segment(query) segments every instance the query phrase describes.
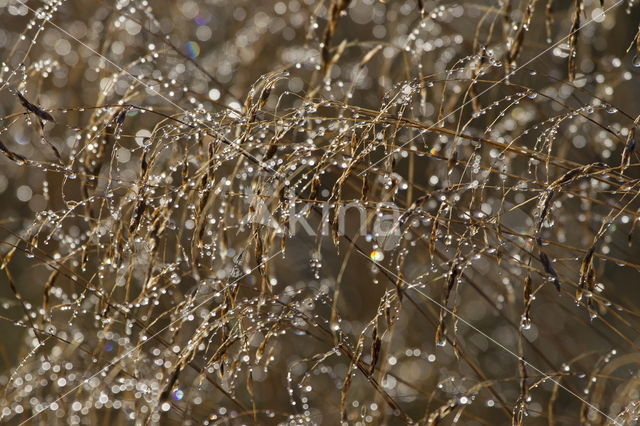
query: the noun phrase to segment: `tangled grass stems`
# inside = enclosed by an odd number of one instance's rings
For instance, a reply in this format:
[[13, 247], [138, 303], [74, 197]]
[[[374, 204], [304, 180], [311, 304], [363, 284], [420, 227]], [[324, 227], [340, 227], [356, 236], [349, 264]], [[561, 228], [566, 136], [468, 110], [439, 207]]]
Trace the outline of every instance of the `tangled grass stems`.
[[[508, 0], [489, 5], [418, 1], [280, 1], [228, 5], [218, 2], [121, 0], [115, 3], [5, 0], [2, 4], [0, 84], [1, 153], [6, 159], [0, 186], [7, 208], [2, 220], [3, 321], [20, 345], [0, 347], [6, 369], [1, 406], [3, 420], [21, 423], [335, 424], [397, 423], [632, 424], [637, 417], [637, 319], [635, 229], [639, 216], [636, 143], [637, 101], [628, 95], [638, 63], [635, 52], [618, 52], [611, 45], [638, 42], [633, 5], [547, 2], [543, 11], [535, 0]], [[414, 290], [430, 303], [419, 303], [408, 290]]]

